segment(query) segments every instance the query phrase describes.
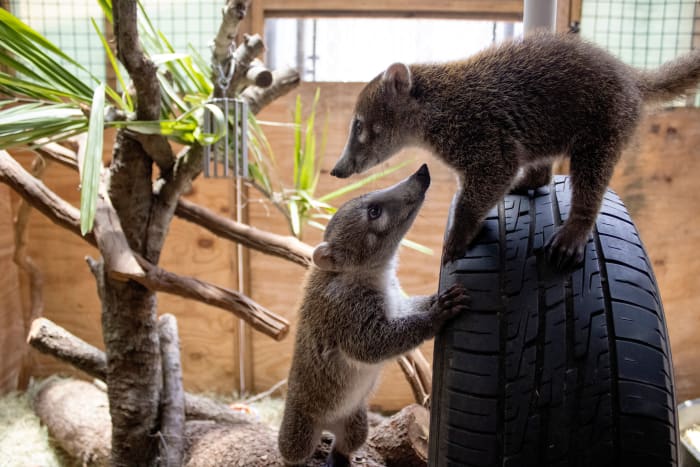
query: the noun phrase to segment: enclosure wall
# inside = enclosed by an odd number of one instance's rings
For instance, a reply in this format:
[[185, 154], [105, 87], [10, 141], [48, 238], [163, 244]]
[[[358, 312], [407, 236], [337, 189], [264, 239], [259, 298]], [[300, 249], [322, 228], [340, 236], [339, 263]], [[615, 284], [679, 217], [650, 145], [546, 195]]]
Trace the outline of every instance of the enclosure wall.
[[[700, 327], [700, 289], [696, 286], [700, 271], [697, 248], [700, 243], [700, 219], [691, 211], [700, 201], [696, 180], [700, 170], [700, 112], [697, 108], [656, 112], [641, 123], [639, 142], [625, 154], [617, 168], [612, 185], [628, 206], [651, 258], [666, 310], [676, 371], [678, 398], [697, 397], [700, 389], [700, 368], [694, 358], [695, 330]], [[82, 259], [87, 254], [96, 255], [96, 251], [35, 213], [31, 220], [29, 249], [45, 275], [46, 316], [95, 345], [101, 346], [100, 310], [93, 279]], [[219, 309], [160, 294], [159, 312], [173, 312], [179, 319], [186, 387], [190, 390], [228, 392], [237, 387], [237, 319]], [[398, 156], [395, 162], [413, 157], [415, 161], [388, 178], [372, 183], [366, 190], [384, 187], [413, 172], [422, 160], [428, 162], [433, 180], [423, 208], [408, 238], [434, 249], [433, 257], [402, 248], [399, 275], [403, 286], [409, 294], [433, 293], [437, 286], [440, 250], [449, 202], [455, 190], [455, 179], [443, 165], [423, 151], [412, 150]], [[235, 247], [194, 226], [176, 219], [163, 252], [162, 266], [177, 273], [199, 277], [218, 284], [235, 287]], [[295, 310], [304, 269], [299, 266], [254, 251], [250, 271], [252, 299], [295, 322]], [[317, 119], [319, 129], [327, 119], [327, 145], [317, 194], [326, 193], [346, 183], [328, 175], [344, 144], [354, 101], [362, 85], [355, 83], [323, 83]], [[287, 376], [294, 332], [285, 341], [275, 342], [263, 335], [253, 334], [252, 353], [244, 358], [253, 368], [254, 388], [261, 391]], [[396, 364], [390, 363], [372, 403], [394, 410], [412, 401], [411, 392]], [[188, 198], [230, 216], [231, 182], [199, 178]], [[291, 128], [263, 126], [277, 158], [280, 174], [291, 184], [293, 138]], [[251, 189], [250, 215], [253, 226], [283, 234], [289, 234], [284, 220], [275, 209], [254, 199], [256, 192]], [[77, 174], [54, 165], [46, 171], [47, 184], [76, 206], [79, 202]], [[296, 96], [294, 92], [268, 106], [258, 117], [263, 121], [291, 122]], [[51, 358], [40, 358], [36, 374], [44, 375], [68, 369]], [[317, 85], [303, 83], [299, 91], [308, 109]], [[320, 240], [320, 232], [306, 227], [304, 240], [313, 245]], [[21, 155], [22, 164], [28, 165], [32, 158]], [[4, 235], [0, 241], [1, 249], [9, 244]], [[431, 359], [431, 343], [423, 347]], [[3, 295], [13, 289], [7, 285], [0, 290]], [[13, 309], [3, 305], [2, 314]], [[8, 222], [8, 213], [0, 221]], [[9, 228], [0, 228], [5, 236]]]

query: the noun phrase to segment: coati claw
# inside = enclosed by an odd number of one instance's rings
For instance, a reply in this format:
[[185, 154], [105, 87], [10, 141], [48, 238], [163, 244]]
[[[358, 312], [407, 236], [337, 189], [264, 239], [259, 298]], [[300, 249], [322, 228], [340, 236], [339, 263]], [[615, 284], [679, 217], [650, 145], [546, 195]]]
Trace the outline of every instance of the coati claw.
[[559, 271], [567, 271], [573, 269], [583, 261], [586, 242], [585, 237], [582, 241], [575, 236], [569, 235], [565, 228], [561, 228], [550, 237], [545, 247], [545, 252], [547, 260], [553, 268]]

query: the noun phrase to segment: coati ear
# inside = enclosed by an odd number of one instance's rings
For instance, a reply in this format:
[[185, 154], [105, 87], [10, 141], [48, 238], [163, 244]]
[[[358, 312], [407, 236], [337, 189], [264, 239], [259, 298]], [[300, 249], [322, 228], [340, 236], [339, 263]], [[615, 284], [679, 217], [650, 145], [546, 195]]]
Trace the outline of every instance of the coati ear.
[[406, 94], [410, 91], [412, 84], [411, 72], [407, 65], [400, 63], [394, 63], [385, 70], [382, 80], [388, 90], [398, 95]]
[[312, 256], [313, 262], [319, 269], [332, 271], [336, 269], [336, 265], [332, 255], [330, 244], [327, 242], [321, 242], [314, 250]]

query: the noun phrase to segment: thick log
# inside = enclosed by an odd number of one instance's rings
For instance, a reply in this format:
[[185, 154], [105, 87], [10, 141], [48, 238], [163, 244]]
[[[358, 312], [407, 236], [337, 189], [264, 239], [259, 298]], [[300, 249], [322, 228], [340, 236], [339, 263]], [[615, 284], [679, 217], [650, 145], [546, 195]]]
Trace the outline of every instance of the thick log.
[[[104, 381], [106, 377], [106, 357], [104, 353], [46, 318], [39, 318], [33, 323], [27, 340], [30, 345], [41, 352], [59, 359], [72, 365], [91, 376]], [[226, 405], [203, 396], [185, 393], [185, 412], [187, 419], [196, 420], [212, 420], [217, 422], [234, 424], [250, 421], [250, 417], [244, 414], [233, 411]]]
[[371, 431], [367, 444], [378, 452], [385, 461], [387, 466], [406, 467], [423, 467], [427, 464], [428, 452], [429, 414], [428, 410], [418, 404], [412, 404], [386, 420]]
[[33, 404], [35, 411], [51, 435], [66, 452], [78, 461], [78, 465], [101, 466], [108, 466], [111, 447], [111, 422], [108, 407], [107, 394], [91, 383], [75, 380], [50, 379], [44, 383], [34, 397]]
[[[38, 414], [58, 443], [72, 455], [81, 460], [89, 459], [95, 452], [109, 453], [111, 446], [109, 431], [110, 423], [106, 394], [92, 384], [74, 380], [60, 380], [45, 385], [35, 398], [35, 406]], [[249, 467], [283, 466], [283, 462], [277, 448], [277, 432], [274, 428], [256, 421], [234, 424], [221, 424], [210, 421], [188, 421], [185, 426], [185, 448], [184, 465], [191, 467], [204, 467], [224, 465], [237, 465]], [[422, 406], [412, 405], [389, 418], [371, 430], [368, 444], [353, 454], [353, 464], [369, 467], [392, 466], [402, 467], [425, 466], [426, 462], [422, 457], [427, 441], [427, 412]], [[306, 466], [317, 467], [324, 465], [333, 439], [325, 434], [316, 451]]]

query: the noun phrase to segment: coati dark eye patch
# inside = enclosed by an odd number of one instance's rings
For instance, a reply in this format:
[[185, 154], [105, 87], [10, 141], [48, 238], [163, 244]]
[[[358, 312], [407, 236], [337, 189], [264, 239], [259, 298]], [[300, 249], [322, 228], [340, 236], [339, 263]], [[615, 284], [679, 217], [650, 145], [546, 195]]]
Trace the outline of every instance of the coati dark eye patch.
[[368, 217], [370, 220], [374, 220], [380, 217], [382, 213], [382, 209], [381, 206], [374, 204], [370, 204], [367, 209]]
[[358, 133], [358, 135], [362, 132], [363, 128], [363, 122], [360, 120], [356, 118], [354, 124], [354, 129], [357, 135]]

